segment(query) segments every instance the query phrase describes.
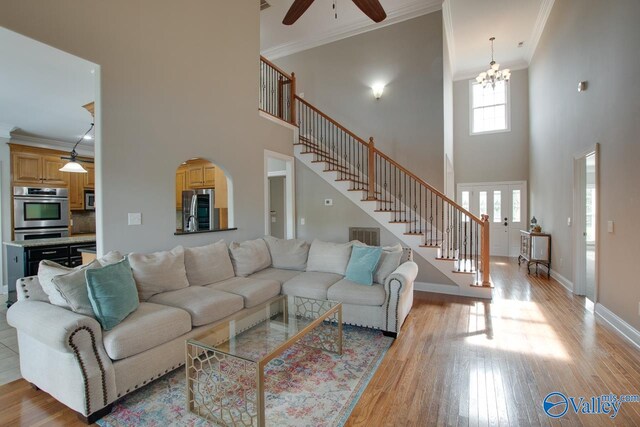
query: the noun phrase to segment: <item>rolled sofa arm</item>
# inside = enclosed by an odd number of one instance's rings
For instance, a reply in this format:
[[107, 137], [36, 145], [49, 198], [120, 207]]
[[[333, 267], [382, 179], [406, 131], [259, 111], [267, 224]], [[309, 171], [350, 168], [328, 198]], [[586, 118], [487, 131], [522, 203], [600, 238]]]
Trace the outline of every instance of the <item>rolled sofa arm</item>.
[[407, 261], [398, 267], [393, 273], [389, 275], [385, 282], [385, 289], [387, 298], [386, 305], [386, 312], [385, 331], [392, 333], [398, 334], [401, 327], [412, 306], [413, 300], [413, 285], [418, 272], [418, 267], [416, 263], [412, 261]]
[[7, 311], [7, 322], [17, 329], [18, 335], [21, 373], [24, 378], [74, 410], [87, 416], [103, 408], [116, 399], [115, 375], [112, 363], [104, 349], [102, 338], [102, 330], [98, 322], [94, 319], [42, 301], [21, 300], [13, 304]]

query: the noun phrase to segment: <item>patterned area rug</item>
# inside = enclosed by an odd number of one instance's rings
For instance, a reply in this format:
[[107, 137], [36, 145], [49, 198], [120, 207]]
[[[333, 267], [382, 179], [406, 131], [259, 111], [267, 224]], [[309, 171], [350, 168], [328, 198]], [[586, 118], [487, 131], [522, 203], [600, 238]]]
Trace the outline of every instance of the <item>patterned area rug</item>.
[[[345, 325], [343, 329], [343, 355], [341, 356], [297, 344], [267, 365], [265, 371], [266, 425], [271, 426], [343, 426], [393, 340], [378, 331]], [[124, 398], [116, 404], [111, 414], [98, 421], [99, 425], [104, 427], [145, 426], [210, 426], [209, 422], [187, 411], [185, 403], [185, 371], [182, 367]]]

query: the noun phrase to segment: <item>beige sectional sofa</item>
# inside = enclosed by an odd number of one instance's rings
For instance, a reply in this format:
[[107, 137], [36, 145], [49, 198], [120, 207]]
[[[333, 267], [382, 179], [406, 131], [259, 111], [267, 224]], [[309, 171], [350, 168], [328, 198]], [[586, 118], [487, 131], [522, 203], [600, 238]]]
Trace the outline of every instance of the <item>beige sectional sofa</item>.
[[[228, 317], [284, 294], [343, 302], [343, 322], [382, 330], [386, 333], [396, 337], [411, 308], [413, 300], [413, 283], [417, 273], [417, 265], [408, 259], [396, 264], [398, 248], [387, 248], [387, 260], [381, 259], [375, 278], [378, 282], [369, 287], [345, 280], [343, 268], [346, 264], [352, 243], [340, 245], [315, 241], [309, 246], [306, 242], [265, 238], [240, 244], [232, 243], [228, 251], [223, 241], [203, 248], [176, 249], [156, 255], [129, 254], [129, 259], [139, 293], [140, 303], [137, 309], [111, 330], [103, 330], [96, 319], [53, 304], [37, 276], [20, 279], [17, 284], [18, 300], [7, 312], [8, 323], [17, 329], [21, 372], [25, 379], [77, 412], [85, 421], [92, 422], [109, 411], [114, 401], [184, 364], [185, 340], [199, 334]], [[156, 270], [145, 271], [145, 263], [155, 263]], [[159, 274], [157, 269], [167, 265], [172, 267], [164, 274]], [[175, 278], [182, 270], [186, 276], [185, 280]], [[383, 263], [392, 270], [382, 273]]]

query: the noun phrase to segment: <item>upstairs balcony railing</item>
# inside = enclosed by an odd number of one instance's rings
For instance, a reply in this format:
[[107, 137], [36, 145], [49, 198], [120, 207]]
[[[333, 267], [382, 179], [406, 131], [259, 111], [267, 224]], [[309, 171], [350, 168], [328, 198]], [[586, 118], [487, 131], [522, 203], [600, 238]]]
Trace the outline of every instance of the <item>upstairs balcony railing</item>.
[[270, 115], [294, 125], [296, 124], [294, 101], [295, 89], [295, 73], [288, 74], [267, 59], [261, 56], [260, 59], [260, 84], [259, 109]]

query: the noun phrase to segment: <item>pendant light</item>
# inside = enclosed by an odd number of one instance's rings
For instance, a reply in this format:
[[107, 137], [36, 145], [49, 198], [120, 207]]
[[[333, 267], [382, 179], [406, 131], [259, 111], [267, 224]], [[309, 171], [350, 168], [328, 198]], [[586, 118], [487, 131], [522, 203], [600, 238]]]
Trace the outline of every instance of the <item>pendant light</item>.
[[495, 37], [490, 37], [491, 46], [491, 60], [490, 65], [488, 70], [479, 74], [476, 78], [477, 83], [482, 85], [484, 89], [485, 86], [490, 85], [495, 89], [496, 82], [503, 81], [507, 82], [510, 79], [511, 73], [509, 69], [499, 70], [500, 65], [494, 59], [494, 45]]
[[[71, 152], [70, 153], [70, 157], [62, 157], [60, 159], [69, 160], [59, 171], [65, 172], [76, 173], [87, 173], [87, 170], [81, 165], [77, 159], [77, 153], [75, 150], [79, 143], [86, 139], [91, 139], [89, 134], [94, 127], [94, 123], [92, 122], [90, 127], [85, 133], [75, 144]], [[83, 162], [90, 163], [94, 162], [82, 160]]]

